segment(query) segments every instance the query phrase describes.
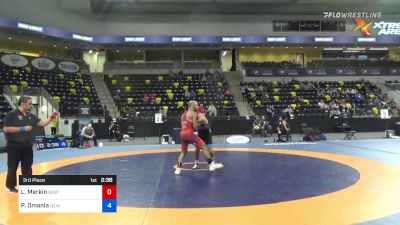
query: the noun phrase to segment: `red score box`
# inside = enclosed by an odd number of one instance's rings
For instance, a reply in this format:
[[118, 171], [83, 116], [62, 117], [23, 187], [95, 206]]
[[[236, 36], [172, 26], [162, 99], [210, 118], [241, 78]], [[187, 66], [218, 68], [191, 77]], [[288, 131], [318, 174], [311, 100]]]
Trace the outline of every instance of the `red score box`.
[[105, 199], [116, 199], [117, 197], [117, 190], [116, 185], [103, 185], [102, 188], [102, 198]]

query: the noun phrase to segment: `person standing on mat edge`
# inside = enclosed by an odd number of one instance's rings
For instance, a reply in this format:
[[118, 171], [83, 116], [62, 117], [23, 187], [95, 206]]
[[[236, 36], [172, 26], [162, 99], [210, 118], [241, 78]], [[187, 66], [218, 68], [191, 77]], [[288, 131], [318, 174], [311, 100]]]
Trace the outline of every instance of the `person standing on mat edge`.
[[35, 141], [34, 129], [37, 127], [46, 127], [52, 120], [56, 119], [58, 112], [53, 112], [49, 118], [44, 120], [41, 120], [36, 116], [30, 113], [32, 106], [32, 98], [25, 96], [21, 96], [18, 101], [18, 108], [7, 113], [4, 123], [4, 128], [3, 128], [7, 142], [6, 149], [8, 158], [7, 159], [8, 169], [6, 181], [6, 188], [8, 192], [18, 193], [17, 188], [16, 190], [17, 178], [16, 174], [20, 161], [21, 165], [22, 175], [27, 176], [32, 175], [33, 154], [33, 150], [32, 148]]
[[[207, 118], [206, 117], [203, 113], [198, 113], [198, 126], [197, 131], [198, 129], [198, 135], [204, 142], [207, 146], [209, 150], [212, 161], [215, 161], [214, 154], [212, 150], [212, 135]], [[195, 163], [192, 169], [195, 170], [200, 168], [199, 163], [200, 153], [200, 149], [196, 147], [195, 156]]]
[[198, 107], [198, 103], [192, 99], [188, 104], [188, 109], [181, 117], [181, 125], [182, 127], [180, 135], [181, 143], [181, 149], [182, 151], [178, 159], [178, 164], [174, 174], [178, 174], [177, 175], [181, 173], [184, 158], [186, 157], [189, 143], [195, 145], [196, 149], [202, 149], [206, 159], [209, 165], [209, 171], [213, 171], [217, 169], [222, 168], [222, 164], [216, 163], [212, 161], [210, 152], [207, 146], [202, 139], [198, 136], [194, 134], [194, 128], [198, 126], [198, 115], [197, 111]]

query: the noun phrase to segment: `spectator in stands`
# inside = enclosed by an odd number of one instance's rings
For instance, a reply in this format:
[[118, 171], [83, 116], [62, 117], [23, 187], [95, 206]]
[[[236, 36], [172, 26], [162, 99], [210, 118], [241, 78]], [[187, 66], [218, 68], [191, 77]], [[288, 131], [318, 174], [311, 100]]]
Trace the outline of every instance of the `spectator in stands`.
[[120, 95], [120, 90], [118, 89], [113, 98], [117, 103], [121, 98]]
[[212, 104], [210, 104], [207, 110], [207, 113], [210, 118], [215, 117], [213, 118], [217, 117], [217, 111], [216, 107]]
[[150, 99], [150, 98], [147, 93], [146, 93], [143, 98], [143, 103], [148, 103]]
[[137, 114], [137, 112], [135, 108], [129, 108], [129, 110], [127, 112], [127, 118], [130, 120], [132, 120], [136, 118]]
[[189, 90], [185, 90], [185, 93], [184, 94], [185, 98], [189, 99], [191, 96], [191, 92], [190, 94]]
[[171, 70], [170, 70], [168, 75], [170, 80], [174, 79], [175, 75], [175, 73]]
[[359, 104], [363, 102], [363, 99], [361, 94], [359, 92], [354, 98], [354, 102], [357, 104]]
[[288, 118], [286, 117], [281, 116], [278, 121], [277, 128], [278, 138], [278, 142], [283, 142], [282, 137], [282, 135], [285, 135], [286, 137], [286, 141], [288, 141], [290, 136], [290, 127], [288, 122]]
[[318, 107], [319, 105], [320, 109], [324, 109], [325, 110], [329, 108], [329, 106], [325, 103], [323, 99], [321, 99], [318, 103]]
[[114, 137], [118, 142], [122, 140], [122, 135], [120, 126], [115, 118], [114, 118], [109, 127], [109, 139], [110, 143]]
[[289, 104], [283, 111], [282, 109], [282, 113], [285, 118], [289, 118], [293, 119], [294, 116], [293, 111], [293, 110]]
[[149, 101], [152, 103], [154, 103], [156, 98], [157, 98], [157, 96], [154, 91], [149, 97]]
[[266, 136], [272, 135], [272, 127], [269, 122], [268, 119], [268, 117], [262, 116], [261, 121], [262, 119], [263, 125], [263, 133], [262, 131], [263, 137], [268, 137]]
[[200, 104], [197, 111], [199, 113], [203, 113], [203, 115], [206, 111], [206, 109], [204, 105], [202, 104]]
[[232, 89], [228, 87], [225, 92], [225, 96], [229, 97], [233, 96]]
[[262, 137], [263, 135], [263, 124], [264, 126], [262, 119], [258, 116], [256, 116], [255, 120], [253, 122], [252, 136], [254, 136], [258, 133], [260, 133]]
[[268, 105], [266, 109], [267, 114], [271, 119], [275, 114], [275, 109], [273, 105]]
[[246, 91], [246, 87], [244, 85], [240, 85], [240, 89], [242, 96], [243, 101], [245, 99]]
[[162, 116], [162, 120], [165, 121], [167, 120], [167, 113], [162, 106], [161, 108], [160, 106], [159, 112]]
[[93, 130], [92, 124], [88, 123], [90, 124], [85, 125], [82, 129], [81, 133], [80, 134], [80, 143], [79, 145], [82, 149], [84, 140], [93, 140], [95, 146], [97, 146], [97, 140], [94, 129]]
[[340, 118], [341, 114], [340, 110], [338, 110], [340, 109], [336, 107], [335, 109], [335, 107], [331, 109], [329, 113], [329, 118], [333, 118], [335, 119]]
[[196, 95], [197, 96], [195, 91], [193, 90], [191, 90], [190, 94], [190, 98], [195, 99], [196, 99]]

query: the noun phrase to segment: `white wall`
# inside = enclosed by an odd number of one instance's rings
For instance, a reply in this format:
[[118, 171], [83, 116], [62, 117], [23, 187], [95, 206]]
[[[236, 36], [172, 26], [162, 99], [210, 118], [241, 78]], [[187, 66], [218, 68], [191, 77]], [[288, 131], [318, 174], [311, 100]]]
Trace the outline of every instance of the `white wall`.
[[[232, 52], [231, 50], [222, 50], [220, 51], [221, 61], [221, 68], [223, 72], [229, 72], [232, 66]], [[226, 54], [224, 55], [222, 54], [226, 51]]]
[[104, 51], [98, 52], [92, 52], [90, 55], [88, 51], [84, 51], [83, 56], [84, 61], [89, 65], [89, 71], [92, 73], [102, 73], [104, 70], [104, 64], [106, 60], [106, 55]]

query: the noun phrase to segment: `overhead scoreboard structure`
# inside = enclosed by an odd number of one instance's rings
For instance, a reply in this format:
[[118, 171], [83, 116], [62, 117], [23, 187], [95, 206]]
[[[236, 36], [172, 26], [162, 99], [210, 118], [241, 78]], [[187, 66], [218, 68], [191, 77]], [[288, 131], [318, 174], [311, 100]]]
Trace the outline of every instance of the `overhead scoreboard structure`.
[[34, 175], [32, 176], [19, 176], [19, 213], [92, 213], [117, 212], [117, 188], [116, 175]]

